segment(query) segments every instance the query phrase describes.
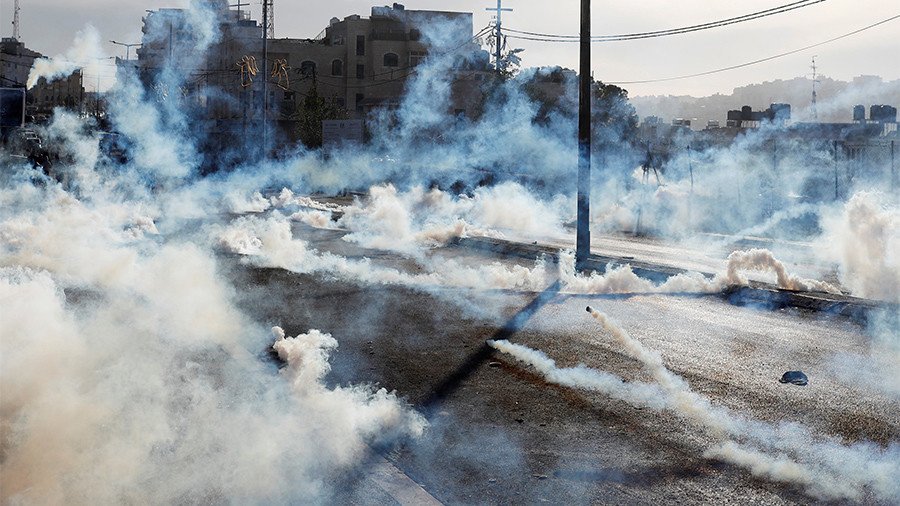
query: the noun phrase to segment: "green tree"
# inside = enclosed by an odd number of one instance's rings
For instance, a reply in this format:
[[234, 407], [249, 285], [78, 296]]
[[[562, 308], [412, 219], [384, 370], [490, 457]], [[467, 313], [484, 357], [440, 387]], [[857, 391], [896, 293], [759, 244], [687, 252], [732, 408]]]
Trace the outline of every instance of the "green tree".
[[628, 92], [620, 87], [595, 80], [592, 84], [593, 101], [591, 114], [592, 118], [594, 149], [600, 151], [612, 148], [623, 143], [631, 144], [637, 138], [638, 128], [638, 115], [628, 99]]
[[322, 120], [334, 120], [347, 119], [349, 115], [347, 110], [336, 103], [335, 99], [328, 99], [319, 95], [315, 76], [309, 91], [298, 105], [292, 119], [296, 121], [297, 125], [295, 130], [298, 138], [305, 146], [312, 148], [321, 147], [323, 143], [322, 130]]

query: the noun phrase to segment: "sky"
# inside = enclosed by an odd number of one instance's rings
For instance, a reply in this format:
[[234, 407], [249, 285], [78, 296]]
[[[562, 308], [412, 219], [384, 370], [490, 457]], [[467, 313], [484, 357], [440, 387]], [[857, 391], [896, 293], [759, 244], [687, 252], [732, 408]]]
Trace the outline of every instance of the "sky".
[[[592, 69], [595, 78], [607, 82], [645, 80], [697, 73], [747, 62], [824, 41], [899, 14], [900, 0], [829, 0], [794, 11], [734, 25], [675, 36], [623, 42], [596, 43], [592, 45]], [[900, 79], [900, 18], [849, 38], [758, 65], [702, 77], [656, 83], [622, 85], [632, 96], [729, 94], [737, 86], [811, 74], [810, 60], [815, 55], [820, 74], [845, 81], [859, 75], [879, 75], [886, 80]], [[140, 42], [142, 16], [147, 9], [184, 6], [187, 0], [20, 0], [21, 36], [28, 47], [48, 55], [62, 54], [71, 44], [77, 32], [90, 24], [100, 31], [103, 41]], [[791, 0], [724, 1], [720, 0], [643, 0], [639, 2], [596, 0], [592, 2], [592, 34], [597, 35], [641, 32], [673, 28], [733, 17], [785, 4]], [[391, 2], [348, 0], [275, 0], [275, 37], [314, 37], [327, 25], [330, 18], [357, 14], [368, 16], [373, 5], [386, 5]], [[503, 25], [511, 29], [554, 34], [578, 34], [579, 25], [579, 0], [503, 0], [503, 5], [514, 10], [503, 14]], [[578, 44], [552, 43], [509, 39], [510, 46], [523, 48], [523, 67], [553, 65], [578, 69]], [[474, 13], [474, 31], [486, 26], [494, 15], [484, 9], [497, 6], [493, 0], [408, 0], [403, 4], [409, 9], [463, 11]], [[12, 34], [13, 0], [1, 0], [2, 36]], [[261, 18], [261, 0], [248, 0], [255, 19]], [[107, 44], [107, 55], [124, 56], [125, 48]], [[112, 79], [112, 66], [100, 74], [103, 89]]]

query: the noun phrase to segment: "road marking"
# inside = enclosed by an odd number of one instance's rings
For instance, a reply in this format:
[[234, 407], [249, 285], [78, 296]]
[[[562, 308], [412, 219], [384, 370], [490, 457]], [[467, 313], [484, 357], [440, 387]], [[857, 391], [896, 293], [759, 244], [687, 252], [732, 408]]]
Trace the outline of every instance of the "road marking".
[[382, 457], [377, 457], [369, 470], [368, 479], [389, 495], [401, 505], [405, 506], [410, 505], [441, 506], [442, 504], [417, 483], [395, 466]]

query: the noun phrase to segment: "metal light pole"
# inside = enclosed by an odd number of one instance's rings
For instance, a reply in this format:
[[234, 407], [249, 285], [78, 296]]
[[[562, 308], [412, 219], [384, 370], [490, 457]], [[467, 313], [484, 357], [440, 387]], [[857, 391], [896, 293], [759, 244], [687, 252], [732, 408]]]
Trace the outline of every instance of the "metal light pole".
[[126, 47], [126, 57], [125, 59], [126, 61], [130, 60], [130, 48], [133, 47], [137, 47], [142, 46], [142, 43], [123, 43], [112, 40], [109, 41], [109, 42], [116, 45], [120, 45]]
[[262, 27], [262, 34], [263, 38], [262, 47], [262, 82], [263, 104], [263, 117], [262, 121], [263, 137], [263, 153], [268, 153], [268, 127], [267, 123], [268, 117], [268, 48], [268, 18], [269, 14], [268, 10], [269, 4], [269, 0], [263, 0]]
[[[109, 57], [104, 57], [94, 58], [97, 62], [96, 76], [95, 97], [95, 118], [99, 123], [100, 115], [100, 93], [99, 89], [100, 85], [100, 61], [112, 59], [116, 58], [111, 56]], [[84, 79], [82, 74], [82, 83]]]
[[590, 180], [591, 158], [591, 79], [590, 56], [590, 0], [581, 0], [581, 10], [579, 88], [578, 152], [577, 222], [576, 249], [575, 263], [578, 270], [583, 270], [590, 253]]

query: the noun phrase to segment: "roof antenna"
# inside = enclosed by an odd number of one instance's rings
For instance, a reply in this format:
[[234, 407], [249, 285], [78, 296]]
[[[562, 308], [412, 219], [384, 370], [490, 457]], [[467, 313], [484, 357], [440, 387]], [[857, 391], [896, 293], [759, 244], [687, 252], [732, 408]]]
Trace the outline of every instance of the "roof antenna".
[[13, 25], [13, 33], [12, 37], [18, 41], [20, 38], [20, 28], [19, 13], [20, 11], [19, 0], [15, 0], [14, 5], [14, 18], [12, 23]]

